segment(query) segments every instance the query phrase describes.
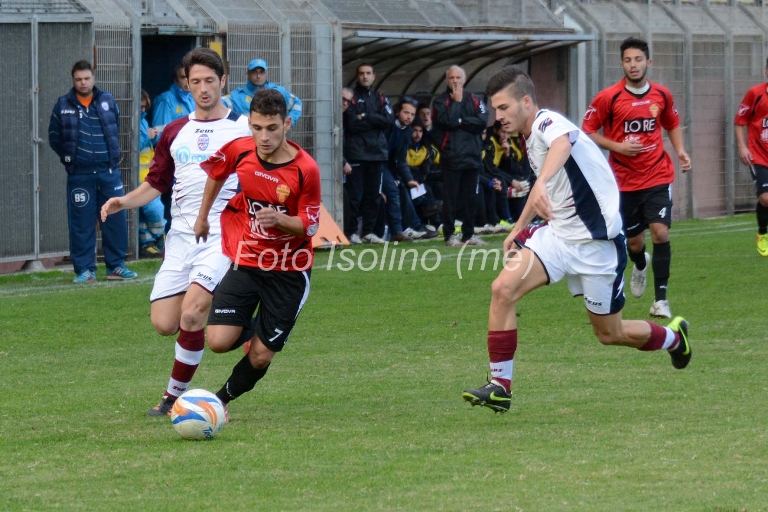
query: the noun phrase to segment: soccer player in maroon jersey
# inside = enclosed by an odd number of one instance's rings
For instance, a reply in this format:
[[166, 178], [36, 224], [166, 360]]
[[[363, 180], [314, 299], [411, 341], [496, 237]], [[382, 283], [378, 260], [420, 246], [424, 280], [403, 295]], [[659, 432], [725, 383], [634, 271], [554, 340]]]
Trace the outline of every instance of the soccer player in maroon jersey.
[[215, 198], [229, 176], [237, 174], [242, 189], [229, 202], [221, 217], [223, 252], [234, 262], [215, 291], [208, 322], [208, 345], [215, 352], [225, 352], [236, 348], [245, 341], [250, 341], [248, 352], [235, 366], [227, 382], [216, 394], [226, 404], [253, 388], [266, 373], [275, 354], [283, 348], [310, 291], [310, 272], [313, 261], [312, 237], [318, 230], [321, 193], [318, 166], [311, 156], [296, 144], [285, 139], [291, 124], [283, 94], [273, 89], [262, 89], [255, 94], [250, 107], [250, 125], [253, 136], [239, 138], [226, 145], [201, 165], [208, 175], [202, 202], [194, 228], [197, 239], [205, 241], [209, 228], [208, 213]]
[[631, 37], [622, 42], [620, 49], [625, 78], [616, 84], [601, 91], [596, 95], [584, 116], [582, 128], [599, 146], [610, 152], [609, 160], [621, 192], [621, 213], [627, 238], [628, 254], [634, 265], [630, 285], [632, 294], [638, 298], [644, 293], [648, 263], [651, 259], [645, 250], [645, 230], [650, 229], [653, 248], [652, 264], [654, 277], [655, 300], [649, 312], [652, 317], [672, 317], [666, 294], [670, 271], [671, 255], [669, 232], [672, 210], [671, 185], [674, 180], [675, 170], [671, 159], [664, 149], [662, 128], [667, 131], [680, 163], [682, 172], [690, 171], [691, 161], [683, 145], [678, 115], [671, 93], [667, 88], [647, 80], [646, 74], [651, 63], [647, 41]]
[[[102, 208], [102, 218], [125, 209], [137, 208], [150, 202], [168, 190], [172, 191], [172, 223], [167, 238], [163, 263], [156, 276], [150, 297], [152, 324], [160, 335], [170, 336], [177, 333], [174, 362], [165, 392], [159, 403], [148, 411], [148, 416], [167, 417], [177, 397], [186, 391], [203, 357], [205, 344], [205, 325], [214, 290], [229, 267], [229, 259], [221, 251], [221, 230], [218, 220], [212, 225], [207, 243], [197, 245], [193, 228], [198, 212], [207, 178], [199, 165], [226, 143], [249, 134], [248, 119], [226, 108], [221, 101], [221, 92], [226, 83], [223, 60], [212, 49], [199, 47], [189, 52], [184, 58], [185, 73], [195, 102], [195, 111], [166, 125], [158, 143], [148, 176], [140, 186], [125, 196], [108, 200]], [[238, 182], [234, 176], [213, 203], [213, 212], [221, 212], [237, 190]]]
[[[749, 89], [740, 105], [734, 122], [740, 160], [751, 169], [758, 199], [756, 207], [757, 223], [758, 221], [757, 250], [761, 256], [768, 257], [768, 88], [768, 84], [764, 82]], [[768, 79], [768, 60], [765, 73]]]

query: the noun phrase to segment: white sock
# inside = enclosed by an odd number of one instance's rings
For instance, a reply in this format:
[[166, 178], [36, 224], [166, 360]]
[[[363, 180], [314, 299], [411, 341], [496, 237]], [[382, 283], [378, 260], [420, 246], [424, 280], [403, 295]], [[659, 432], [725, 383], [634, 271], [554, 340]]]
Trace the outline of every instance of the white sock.
[[665, 327], [666, 332], [666, 336], [665, 341], [662, 347], [662, 349], [672, 350], [676, 348], [678, 343], [675, 342], [675, 333], [670, 327]]
[[491, 362], [490, 365], [491, 375], [492, 379], [497, 378], [505, 379], [511, 382], [512, 378], [513, 368], [513, 364], [514, 360], [507, 360], [509, 361], [495, 362]]

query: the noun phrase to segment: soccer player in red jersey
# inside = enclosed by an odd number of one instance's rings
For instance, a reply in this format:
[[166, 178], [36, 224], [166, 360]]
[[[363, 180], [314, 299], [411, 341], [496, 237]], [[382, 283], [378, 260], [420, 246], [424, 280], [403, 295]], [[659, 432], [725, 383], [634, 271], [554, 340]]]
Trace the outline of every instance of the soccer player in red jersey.
[[[762, 256], [768, 257], [768, 90], [768, 84], [764, 82], [749, 89], [740, 105], [734, 122], [740, 160], [751, 169], [758, 199], [756, 207], [756, 212], [758, 225], [757, 246], [758, 253]], [[768, 60], [765, 73], [768, 79]]]
[[[248, 119], [226, 108], [221, 101], [221, 92], [226, 84], [223, 60], [213, 49], [199, 47], [189, 52], [183, 59], [186, 79], [195, 102], [195, 111], [166, 125], [159, 140], [147, 179], [138, 187], [125, 196], [108, 200], [102, 208], [102, 219], [121, 210], [141, 207], [170, 189], [173, 201], [171, 228], [167, 236], [163, 263], [156, 276], [150, 297], [152, 323], [158, 333], [167, 336], [178, 334], [175, 346], [175, 356], [166, 390], [159, 403], [148, 411], [148, 416], [167, 418], [177, 397], [187, 390], [203, 357], [205, 344], [205, 324], [211, 304], [213, 292], [229, 266], [229, 259], [221, 251], [221, 230], [218, 219], [212, 225], [207, 243], [197, 245], [193, 228], [200, 206], [207, 177], [199, 165], [226, 143], [249, 134]], [[237, 177], [233, 177], [212, 204], [216, 213], [222, 211], [238, 189]]]
[[221, 216], [223, 252], [234, 262], [215, 291], [208, 322], [208, 345], [215, 352], [230, 351], [247, 341], [251, 343], [247, 353], [235, 366], [227, 382], [216, 394], [225, 405], [253, 388], [266, 373], [275, 354], [283, 348], [310, 291], [310, 272], [313, 261], [312, 236], [318, 231], [321, 194], [319, 169], [313, 158], [296, 144], [285, 139], [291, 124], [283, 94], [273, 89], [262, 89], [255, 94], [250, 107], [250, 125], [253, 136], [239, 138], [225, 145], [202, 165], [208, 176], [201, 206], [194, 228], [197, 239], [205, 241], [209, 230], [208, 211], [229, 176], [237, 174], [242, 190], [229, 201]]
[[627, 238], [628, 254], [634, 265], [630, 286], [633, 295], [638, 298], [644, 294], [648, 262], [652, 259], [645, 251], [645, 230], [649, 228], [654, 249], [652, 263], [654, 278], [655, 300], [649, 312], [652, 317], [672, 317], [666, 294], [670, 271], [671, 255], [669, 236], [672, 208], [671, 187], [675, 174], [674, 166], [663, 145], [662, 127], [667, 131], [684, 173], [691, 169], [690, 158], [684, 148], [677, 111], [670, 91], [662, 86], [648, 81], [646, 75], [651, 63], [647, 41], [631, 37], [622, 42], [620, 49], [625, 78], [616, 84], [599, 92], [593, 100], [584, 116], [582, 128], [600, 147], [610, 152], [609, 160], [621, 192], [621, 213]]

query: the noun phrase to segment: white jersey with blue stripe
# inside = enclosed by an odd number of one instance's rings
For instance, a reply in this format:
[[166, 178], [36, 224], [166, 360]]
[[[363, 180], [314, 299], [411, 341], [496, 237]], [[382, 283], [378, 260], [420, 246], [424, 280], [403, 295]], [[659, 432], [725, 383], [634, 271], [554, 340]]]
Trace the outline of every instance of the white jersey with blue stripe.
[[622, 222], [619, 209], [619, 191], [612, 171], [606, 159], [596, 144], [574, 124], [557, 112], [542, 109], [537, 112], [530, 135], [526, 140], [528, 157], [533, 170], [538, 177], [553, 141], [563, 135], [568, 135], [571, 143], [571, 153], [566, 163], [547, 183], [547, 194], [552, 206], [553, 218], [548, 222], [554, 234], [564, 240], [573, 243], [585, 242], [591, 240], [611, 240], [622, 232]]

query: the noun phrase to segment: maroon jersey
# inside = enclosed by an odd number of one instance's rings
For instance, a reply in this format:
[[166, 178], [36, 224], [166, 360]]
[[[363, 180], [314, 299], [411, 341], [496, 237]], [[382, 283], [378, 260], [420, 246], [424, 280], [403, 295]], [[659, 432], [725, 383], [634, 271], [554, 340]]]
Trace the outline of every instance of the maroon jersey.
[[[236, 139], [225, 145], [200, 166], [213, 180], [224, 180], [232, 174], [237, 173], [241, 189], [228, 203], [221, 216], [223, 253], [238, 265], [266, 270], [289, 271], [302, 271], [310, 268], [313, 261], [312, 237], [318, 230], [321, 195], [319, 169], [313, 158], [296, 144], [288, 141], [298, 152], [292, 161], [281, 164], [272, 164], [262, 161], [258, 156], [253, 138], [249, 136]], [[281, 213], [302, 219], [303, 234], [298, 236], [286, 233], [275, 227], [267, 228], [260, 226], [254, 214], [262, 208], [271, 208]]]
[[753, 157], [753, 163], [764, 166], [768, 166], [768, 101], [767, 92], [768, 84], [763, 83], [750, 88], [747, 92], [738, 109], [734, 122], [734, 124], [747, 127], [747, 146]]
[[607, 139], [617, 142], [632, 140], [639, 141], [643, 147], [637, 155], [632, 158], [610, 151], [609, 160], [621, 191], [632, 191], [646, 189], [674, 182], [674, 164], [664, 149], [662, 128], [669, 131], [679, 127], [679, 117], [670, 91], [665, 87], [649, 82], [650, 87], [644, 94], [636, 95], [625, 88], [625, 78], [616, 84], [599, 92], [594, 99], [584, 115], [582, 129], [587, 134], [596, 133], [602, 128], [603, 134]]

